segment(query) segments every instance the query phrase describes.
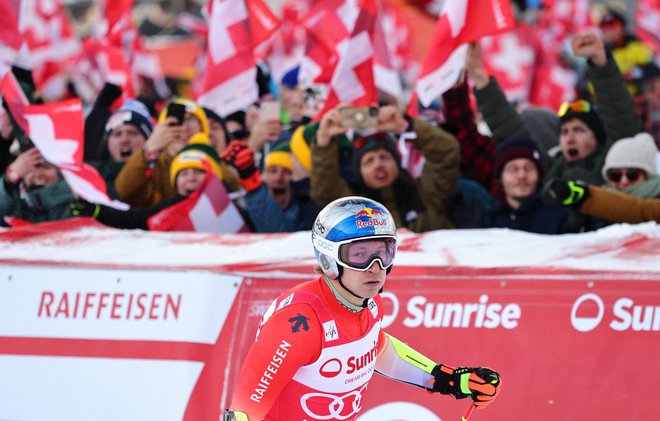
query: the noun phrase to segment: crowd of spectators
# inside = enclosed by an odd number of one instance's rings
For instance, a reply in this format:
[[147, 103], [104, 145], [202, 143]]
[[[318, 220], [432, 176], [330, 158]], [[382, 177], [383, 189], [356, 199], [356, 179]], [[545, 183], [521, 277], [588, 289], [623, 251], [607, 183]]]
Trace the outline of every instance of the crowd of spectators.
[[[470, 44], [463, 77], [440, 98], [438, 110], [425, 109], [413, 116], [402, 111], [404, 103], [387, 99], [375, 108], [376, 122], [366, 127], [350, 124], [342, 111], [351, 106], [343, 103], [313, 121], [308, 92], [300, 88], [295, 69], [279, 81], [269, 81], [277, 88], [263, 94], [260, 101], [247, 109], [224, 117], [184, 96], [175, 95], [158, 105], [143, 98], [131, 98], [116, 110], [111, 105], [123, 94], [118, 86], [107, 83], [85, 116], [85, 160], [96, 168], [106, 182], [109, 195], [130, 205], [130, 210], [122, 211], [80, 199], [71, 190], [55, 166], [49, 164], [5, 114], [0, 129], [0, 215], [22, 219], [32, 223], [84, 216], [117, 228], [150, 229], [149, 218], [185, 200], [203, 186], [208, 172], [219, 180], [250, 231], [268, 233], [310, 230], [319, 209], [335, 199], [349, 195], [363, 195], [385, 204], [399, 226], [415, 232], [456, 228], [507, 228], [545, 234], [575, 233], [593, 230], [615, 222], [660, 221], [660, 179], [658, 175], [658, 128], [646, 112], [649, 102], [657, 101], [658, 72], [651, 50], [625, 31], [626, 18], [612, 9], [601, 19], [601, 32], [574, 33], [570, 41], [573, 54], [587, 61], [585, 76], [589, 87], [582, 97], [563, 104], [559, 110], [535, 109], [520, 110], [506, 98], [496, 79], [485, 72], [479, 42]], [[641, 71], [656, 76], [644, 79], [644, 85], [633, 83], [630, 75]], [[174, 103], [186, 110], [180, 119], [169, 113]], [[408, 158], [412, 153], [418, 157], [415, 168]], [[490, 130], [486, 133], [479, 129], [484, 122]], [[473, 109], [472, 94], [478, 108]]]

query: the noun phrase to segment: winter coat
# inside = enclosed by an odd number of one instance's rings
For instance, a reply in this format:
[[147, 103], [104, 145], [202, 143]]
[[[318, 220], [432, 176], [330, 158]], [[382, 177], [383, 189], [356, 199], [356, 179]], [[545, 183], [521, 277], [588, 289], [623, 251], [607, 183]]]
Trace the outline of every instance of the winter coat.
[[174, 197], [176, 192], [170, 181], [170, 167], [174, 157], [165, 150], [161, 153], [153, 164], [153, 168], [149, 169], [149, 163], [143, 150], [141, 149], [134, 152], [117, 176], [115, 180], [115, 189], [121, 200], [127, 203], [132, 207], [143, 208], [147, 208], [155, 205], [164, 200]]
[[[546, 181], [554, 178], [573, 179], [577, 178], [601, 185], [604, 181], [600, 172], [609, 147], [617, 140], [627, 137], [631, 137], [643, 130], [642, 122], [637, 114], [633, 100], [628, 91], [622, 75], [611, 56], [608, 56], [607, 64], [599, 68], [589, 63], [587, 70], [587, 76], [594, 86], [598, 102], [598, 112], [603, 122], [607, 136], [606, 145], [599, 145], [595, 152], [582, 160], [567, 162], [561, 153], [553, 158], [544, 154], [544, 162], [549, 165], [545, 177]], [[483, 88], [474, 90], [478, 105], [493, 134], [493, 138], [499, 143], [521, 130], [525, 130], [524, 121], [505, 97], [504, 93], [495, 79], [491, 78], [489, 83]]]
[[281, 209], [269, 193], [265, 182], [253, 192], [249, 192], [244, 198], [246, 210], [254, 224], [255, 232], [262, 233], [290, 232], [311, 230], [320, 209], [309, 197], [309, 179], [291, 183], [292, 193], [292, 201], [286, 209]]
[[54, 184], [46, 187], [26, 188], [22, 195], [20, 186], [10, 184], [3, 178], [0, 182], [0, 218], [6, 216], [10, 216], [26, 220], [33, 223], [58, 220], [64, 219], [72, 217], [70, 203], [74, 200], [74, 196], [69, 186], [64, 179], [61, 179]]
[[108, 196], [113, 199], [120, 199], [120, 198], [114, 187], [115, 180], [125, 164], [124, 162], [110, 161], [106, 161], [95, 160], [87, 162], [91, 165], [97, 170], [106, 183]]
[[580, 208], [581, 213], [602, 219], [612, 223], [638, 223], [650, 221], [654, 221], [660, 223], [660, 198], [645, 199], [639, 198], [622, 193], [591, 185], [589, 189], [590, 194]]
[[[441, 129], [419, 119], [414, 119], [412, 129], [418, 137], [412, 140], [413, 145], [427, 158], [420, 177], [414, 181], [414, 186], [417, 190], [426, 210], [418, 214], [416, 218], [406, 223], [407, 215], [401, 215], [398, 209], [397, 196], [405, 193], [394, 189], [393, 184], [379, 190], [379, 201], [390, 211], [398, 228], [406, 228], [415, 232], [420, 232], [453, 227], [446, 213], [446, 204], [451, 195], [456, 191], [459, 174], [459, 145], [453, 136]], [[340, 175], [339, 164], [339, 148], [335, 140], [325, 147], [320, 147], [313, 140], [312, 147], [311, 195], [314, 201], [323, 206], [338, 198], [357, 194]]]
[[[174, 158], [165, 150], [161, 153], [156, 160], [148, 176], [149, 163], [146, 158], [144, 151], [141, 149], [134, 152], [116, 177], [114, 184], [115, 189], [120, 199], [133, 207], [146, 208], [176, 196], [176, 191], [170, 180], [170, 167]], [[238, 191], [240, 187], [236, 173], [224, 162], [219, 162], [222, 174], [222, 179], [229, 191]]]
[[541, 234], [562, 234], [570, 231], [568, 224], [568, 220], [571, 209], [564, 206], [548, 206], [543, 203], [540, 192], [538, 192], [522, 203], [518, 209], [514, 209], [504, 202], [497, 199], [484, 215], [483, 228], [507, 228]]

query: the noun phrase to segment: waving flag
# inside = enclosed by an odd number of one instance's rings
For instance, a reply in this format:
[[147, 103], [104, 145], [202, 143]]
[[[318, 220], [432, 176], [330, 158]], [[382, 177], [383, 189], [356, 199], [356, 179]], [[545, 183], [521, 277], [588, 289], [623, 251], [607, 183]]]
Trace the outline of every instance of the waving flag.
[[636, 32], [640, 39], [641, 39], [652, 48], [656, 55], [660, 55], [660, 0], [640, 0], [637, 2], [636, 15]]
[[237, 208], [229, 197], [225, 188], [217, 177], [213, 175], [212, 171], [207, 167], [205, 180], [200, 188], [185, 199], [165, 209], [149, 218], [147, 223], [150, 230], [155, 231], [183, 231], [227, 233], [250, 232]]
[[258, 88], [256, 82], [256, 68], [253, 50], [277, 29], [279, 21], [262, 0], [212, 0], [209, 4], [210, 18], [205, 70], [198, 103], [212, 109], [222, 116], [247, 107], [258, 99]]
[[81, 50], [81, 43], [71, 28], [62, 3], [51, 0], [33, 0], [21, 2], [20, 15], [18, 21], [20, 30], [27, 44], [35, 81], [46, 97], [60, 97], [66, 90], [67, 79], [62, 74], [68, 60], [74, 58]]
[[0, 0], [0, 77], [4, 76], [10, 68], [23, 42], [18, 26], [17, 12], [9, 0]]
[[530, 89], [533, 81], [535, 65], [537, 57], [535, 52], [532, 28], [526, 25], [519, 25], [513, 30], [495, 35], [482, 38], [480, 43], [483, 54], [483, 63], [487, 73], [496, 79], [510, 101], [523, 104], [528, 102]]
[[448, 89], [456, 82], [464, 66], [467, 44], [484, 36], [508, 30], [514, 26], [513, 14], [510, 2], [506, 0], [494, 0], [490, 1], [474, 0], [464, 1], [446, 1], [439, 16], [433, 40], [429, 51], [420, 73], [415, 92], [419, 100], [424, 106], [428, 106], [431, 102]]
[[377, 88], [387, 93], [396, 97], [400, 97], [403, 89], [400, 81], [398, 72], [393, 63], [394, 49], [397, 43], [397, 32], [386, 32], [385, 28], [387, 15], [385, 5], [381, 2], [377, 3], [378, 9], [377, 18], [374, 24], [373, 32], [374, 54], [374, 61], [373, 66], [375, 84]]
[[[13, 118], [20, 127], [29, 137], [47, 161], [59, 168], [73, 192], [91, 203], [98, 203], [124, 210], [129, 208], [127, 204], [108, 198], [106, 182], [94, 168], [83, 162], [83, 121], [82, 104], [79, 98], [67, 101], [38, 105], [27, 105], [17, 100], [14, 102], [6, 101]], [[8, 92], [11, 96], [12, 83], [4, 79], [2, 88], [3, 96]], [[14, 98], [19, 99], [15, 94]]]
[[331, 81], [333, 72], [339, 59], [339, 45], [349, 37], [354, 27], [359, 11], [355, 1], [339, 0], [327, 0], [316, 2], [302, 19], [302, 25], [306, 32], [306, 40], [305, 53], [301, 65], [299, 78], [303, 87], [307, 87], [312, 84], [317, 83], [327, 84]]
[[341, 103], [350, 103], [356, 106], [371, 106], [377, 102], [377, 92], [374, 75], [374, 52], [373, 38], [377, 17], [376, 0], [364, 0], [350, 37], [339, 45], [339, 59], [333, 74], [327, 99], [322, 110], [318, 113], [317, 118]]

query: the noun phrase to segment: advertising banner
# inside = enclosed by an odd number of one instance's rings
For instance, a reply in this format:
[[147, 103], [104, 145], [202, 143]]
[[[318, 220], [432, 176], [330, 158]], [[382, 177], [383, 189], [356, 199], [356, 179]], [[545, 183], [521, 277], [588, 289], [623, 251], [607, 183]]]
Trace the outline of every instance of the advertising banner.
[[[383, 329], [437, 362], [452, 366], [487, 366], [499, 371], [503, 378], [503, 391], [495, 404], [474, 415], [480, 420], [653, 419], [660, 413], [660, 401], [654, 398], [660, 390], [654, 378], [647, 373], [660, 370], [660, 355], [657, 351], [660, 329], [660, 274], [615, 274], [604, 272], [557, 272], [482, 270], [460, 270], [444, 268], [397, 267], [390, 275], [382, 295], [386, 308]], [[429, 420], [459, 420], [470, 402], [437, 395], [375, 375], [365, 394], [360, 421]], [[235, 331], [243, 337], [236, 342], [243, 356], [252, 342], [257, 323], [273, 297], [278, 295], [283, 285], [268, 279], [252, 279], [244, 284], [237, 297], [242, 321], [248, 328]], [[240, 364], [230, 368], [228, 387], [233, 390]]]
[[[121, 231], [70, 222], [0, 230], [0, 420], [155, 420], [218, 421], [224, 409], [229, 406], [243, 360], [255, 338], [258, 322], [274, 298], [298, 283], [315, 278], [309, 233], [266, 235], [231, 235]], [[396, 262], [382, 293], [385, 331], [437, 362], [452, 366], [486, 366], [501, 372], [503, 389], [495, 404], [471, 414], [475, 421], [524, 420], [656, 420], [660, 412], [659, 387], [655, 378], [660, 369], [660, 225], [618, 226], [591, 233], [561, 236], [542, 236], [504, 230], [453, 230], [420, 234], [402, 232]], [[421, 389], [375, 375], [356, 404], [354, 395], [344, 397], [341, 404], [362, 406], [358, 421], [458, 421], [471, 402], [427, 393]]]
[[220, 334], [241, 281], [235, 276], [200, 272], [107, 270], [2, 266], [0, 272], [0, 419], [7, 420], [119, 420], [180, 420], [188, 410], [194, 415], [206, 411], [199, 405], [217, 407], [221, 397], [218, 387], [212, 399], [201, 386], [208, 384], [208, 371], [227, 362], [221, 356], [226, 350]]

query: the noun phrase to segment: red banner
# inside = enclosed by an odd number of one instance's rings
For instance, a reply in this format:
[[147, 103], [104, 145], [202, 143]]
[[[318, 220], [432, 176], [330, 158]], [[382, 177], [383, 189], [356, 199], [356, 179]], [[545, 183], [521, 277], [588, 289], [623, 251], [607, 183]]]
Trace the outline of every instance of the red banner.
[[[461, 270], [445, 268], [398, 268], [389, 276], [383, 296], [387, 309], [384, 324], [386, 331], [436, 361], [450, 365], [487, 366], [501, 372], [503, 380], [503, 390], [496, 403], [474, 415], [479, 421], [511, 419], [522, 420], [597, 419], [601, 420], [652, 419], [660, 412], [660, 402], [656, 399], [658, 388], [654, 375], [660, 367], [657, 344], [660, 321], [660, 275], [624, 275], [600, 272], [546, 272], [499, 270]], [[369, 386], [360, 420], [367, 421], [388, 419], [429, 419], [429, 411], [436, 414], [438, 420], [459, 420], [470, 402], [426, 393], [375, 375]], [[270, 279], [253, 279], [243, 285], [235, 301], [236, 319], [231, 342], [234, 349], [226, 383], [232, 391], [244, 356], [253, 341], [258, 321], [272, 299], [284, 289], [300, 281], [274, 281]], [[397, 410], [405, 418], [396, 418]]]
[[[0, 229], [0, 419], [82, 420], [87, 419], [159, 419], [217, 421], [231, 400], [239, 370], [255, 336], [258, 321], [274, 298], [295, 284], [314, 278], [309, 233], [224, 235], [193, 233], [157, 233], [101, 228], [89, 218]], [[597, 232], [570, 236], [540, 236], [503, 230], [449, 230], [420, 234], [401, 232], [397, 261], [384, 290], [384, 330], [437, 362], [455, 366], [487, 366], [502, 373], [503, 392], [493, 405], [472, 415], [473, 420], [651, 420], [660, 414], [656, 376], [660, 363], [657, 343], [660, 330], [660, 228], [654, 224], [614, 226]], [[358, 421], [458, 421], [470, 402], [428, 393], [412, 386], [373, 376]]]

